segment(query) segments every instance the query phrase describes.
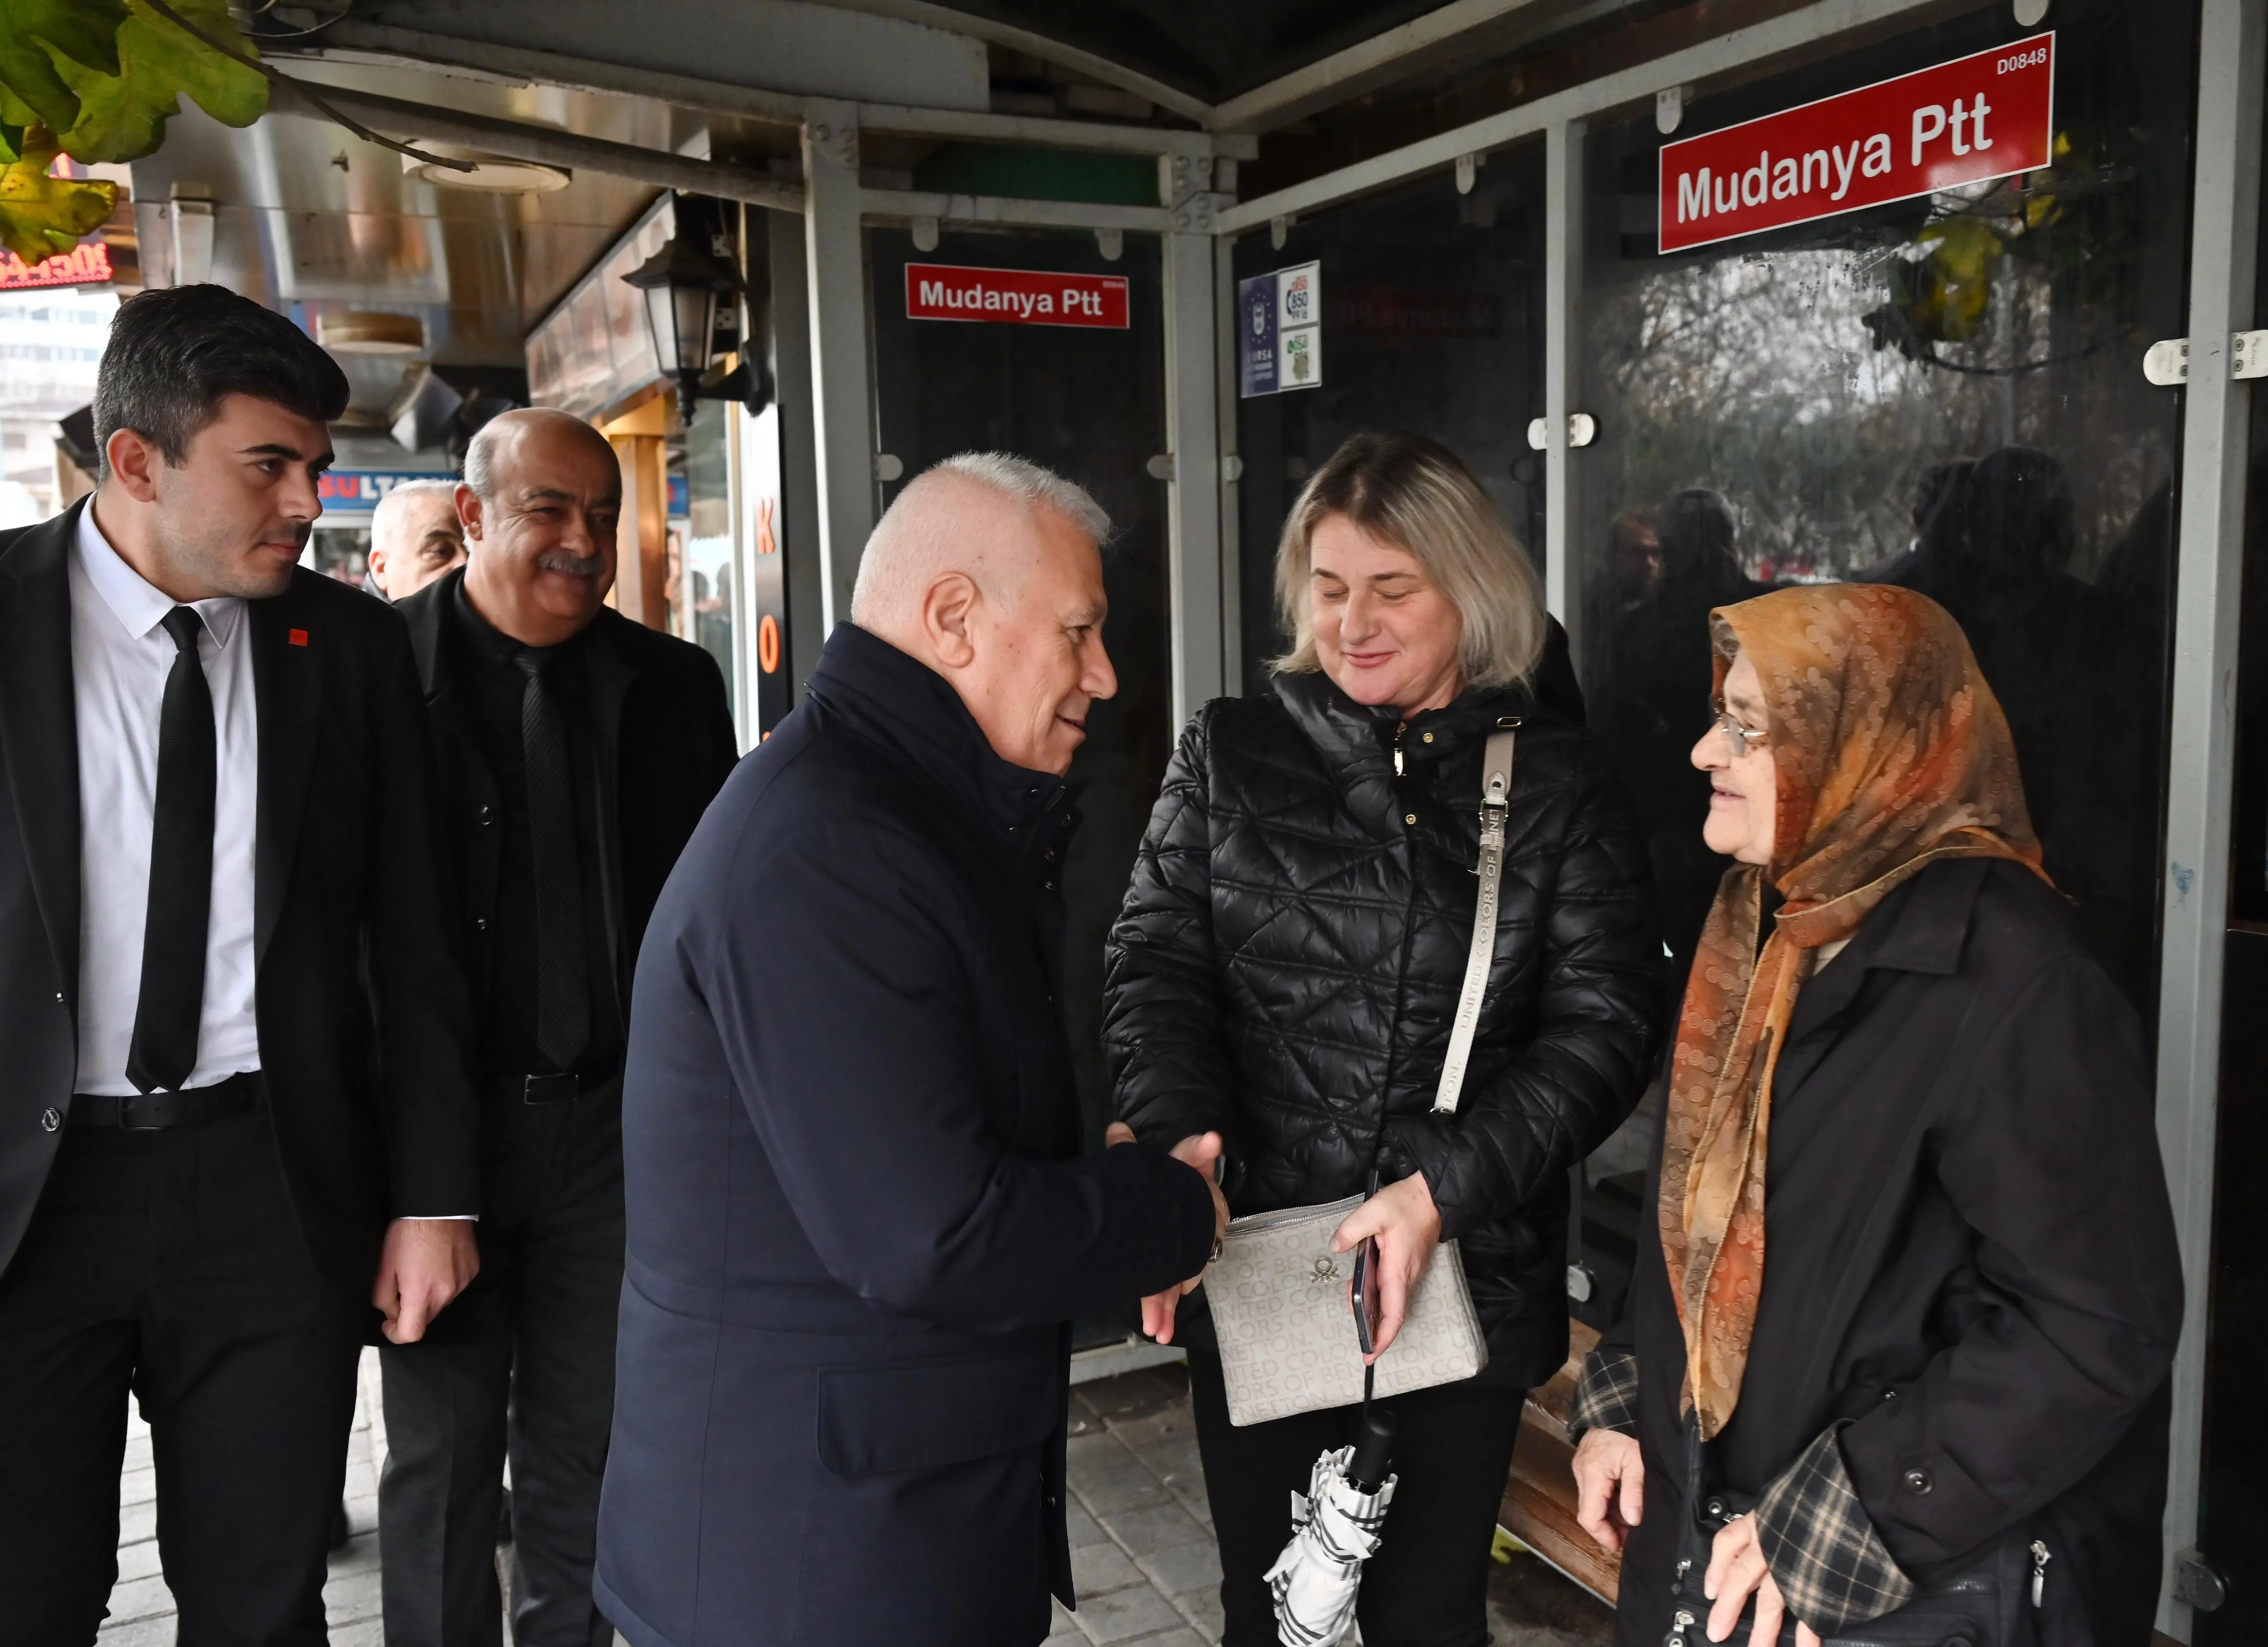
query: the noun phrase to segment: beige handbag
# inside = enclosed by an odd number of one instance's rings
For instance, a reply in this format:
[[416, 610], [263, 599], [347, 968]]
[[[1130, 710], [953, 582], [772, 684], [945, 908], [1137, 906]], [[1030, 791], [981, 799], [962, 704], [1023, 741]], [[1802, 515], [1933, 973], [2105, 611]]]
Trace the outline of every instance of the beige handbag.
[[[1231, 1423], [1241, 1426], [1360, 1402], [1365, 1397], [1365, 1371], [1350, 1303], [1353, 1254], [1333, 1254], [1329, 1240], [1341, 1222], [1366, 1199], [1359, 1194], [1336, 1202], [1251, 1215], [1232, 1220], [1204, 1284], [1223, 1366]], [[1472, 1377], [1486, 1364], [1486, 1348], [1455, 1242], [1442, 1241], [1415, 1290], [1403, 1329], [1375, 1364], [1375, 1394], [1382, 1398]], [[1516, 726], [1515, 720], [1489, 737], [1484, 754], [1476, 912], [1465, 975], [1433, 1112], [1455, 1112], [1494, 952]]]

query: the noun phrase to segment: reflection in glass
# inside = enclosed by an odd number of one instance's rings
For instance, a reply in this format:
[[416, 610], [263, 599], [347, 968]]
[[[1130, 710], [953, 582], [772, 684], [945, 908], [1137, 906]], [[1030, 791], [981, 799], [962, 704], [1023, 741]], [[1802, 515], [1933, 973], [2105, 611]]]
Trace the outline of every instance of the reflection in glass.
[[680, 587], [672, 603], [677, 632], [712, 654], [722, 672], [729, 699], [735, 703], [734, 587], [737, 558], [733, 530], [728, 446], [733, 405], [721, 400], [696, 401], [696, 415], [685, 432], [685, 461], [688, 514], [682, 550]]
[[[1603, 129], [1591, 140], [1583, 392], [1602, 434], [1580, 458], [1579, 541], [1587, 558], [1582, 667], [1596, 725], [1609, 735], [1647, 827], [1672, 950], [1685, 963], [1722, 867], [1697, 840], [1707, 787], [1685, 756], [1708, 719], [1707, 609], [1782, 582], [1855, 580], [1902, 583], [1933, 595], [1959, 619], [2010, 720], [2051, 874], [2139, 1005], [2154, 999], [2155, 874], [2177, 402], [2141, 380], [2137, 339], [2179, 334], [2191, 48], [2188, 7], [2152, 14], [2087, 0], [2058, 10], [2058, 158], [2053, 168], [1667, 258], [1654, 249], [1657, 133], [1649, 119]], [[1711, 129], [1998, 43], [2014, 26], [1999, 8], [1694, 106], [1695, 129]]]
[[1287, 644], [1276, 624], [1273, 565], [1278, 535], [1290, 504], [1308, 476], [1350, 435], [1365, 431], [1412, 430], [1444, 442], [1469, 466], [1540, 565], [1543, 522], [1542, 462], [1526, 443], [1528, 420], [1543, 412], [1543, 174], [1540, 145], [1492, 154], [1465, 196], [1445, 170], [1293, 224], [1280, 251], [1263, 233], [1236, 241], [1233, 270], [1240, 280], [1313, 260], [1321, 263], [1322, 373], [1321, 386], [1242, 399], [1238, 405], [1241, 628], [1246, 692], [1268, 691], [1268, 664]]
[[[1650, 117], [1596, 129], [1588, 141], [1580, 403], [1597, 418], [1598, 441], [1574, 455], [1573, 548], [1583, 558], [1582, 671], [1594, 727], [1606, 737], [1646, 830], [1677, 993], [1725, 864], [1700, 842], [1709, 787], [1689, 753], [1711, 722], [1708, 610], [1786, 582], [1849, 580], [1901, 584], [1931, 595], [1961, 623], [2010, 722], [2047, 866], [2098, 951], [2150, 1023], [2155, 1016], [2158, 879], [2178, 396], [2148, 387], [2138, 366], [2147, 341], [2182, 335], [2195, 17], [2193, 0], [2141, 9], [2106, 0], [2058, 0], [2056, 164], [2049, 169], [1665, 257], [1657, 251], [1659, 135]], [[2000, 5], [1693, 102], [1683, 136], [1716, 129], [2001, 43], [2017, 32]], [[1639, 1206], [1646, 1118], [1658, 1113], [1659, 1092], [1586, 1168], [1579, 1251], [1610, 1312], [1652, 1215]]]

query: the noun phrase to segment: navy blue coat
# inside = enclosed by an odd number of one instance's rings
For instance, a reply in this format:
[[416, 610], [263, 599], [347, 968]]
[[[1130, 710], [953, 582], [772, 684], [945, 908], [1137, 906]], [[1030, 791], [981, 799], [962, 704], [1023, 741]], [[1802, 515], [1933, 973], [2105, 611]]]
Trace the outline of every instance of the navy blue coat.
[[1200, 1176], [1147, 1144], [1086, 1156], [1060, 1003], [1064, 916], [1058, 872], [1074, 817], [1064, 780], [998, 759], [947, 682], [852, 625], [829, 639], [804, 704], [735, 772], [687, 846], [654, 912], [637, 970], [623, 1103], [628, 1234], [615, 1424], [600, 1518], [597, 1599], [637, 1647], [798, 1643], [1014, 1647], [1048, 1635], [1049, 1592], [1071, 1598], [1063, 1483], [1070, 1318], [1196, 1274], [1214, 1239], [1211, 1196]]

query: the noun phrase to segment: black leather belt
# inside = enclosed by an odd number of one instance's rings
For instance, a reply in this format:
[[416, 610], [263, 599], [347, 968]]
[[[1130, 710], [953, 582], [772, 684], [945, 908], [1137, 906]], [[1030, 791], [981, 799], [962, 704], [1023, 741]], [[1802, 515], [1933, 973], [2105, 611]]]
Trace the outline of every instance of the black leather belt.
[[261, 1072], [242, 1072], [210, 1086], [172, 1092], [164, 1091], [124, 1096], [77, 1094], [71, 1097], [68, 1118], [70, 1126], [108, 1127], [127, 1130], [158, 1130], [199, 1124], [252, 1112], [257, 1107], [264, 1083]]
[[600, 1068], [562, 1074], [536, 1074], [487, 1077], [483, 1084], [491, 1097], [536, 1104], [570, 1102], [610, 1085], [619, 1077], [619, 1063]]

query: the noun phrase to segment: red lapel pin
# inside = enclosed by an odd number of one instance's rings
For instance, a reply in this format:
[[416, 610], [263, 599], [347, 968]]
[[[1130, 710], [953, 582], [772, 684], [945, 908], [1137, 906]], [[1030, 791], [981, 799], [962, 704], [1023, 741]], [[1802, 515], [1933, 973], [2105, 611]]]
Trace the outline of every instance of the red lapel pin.
[[299, 628], [292, 628], [288, 631], [287, 637], [289, 644], [295, 646], [305, 647], [308, 646], [308, 631]]

